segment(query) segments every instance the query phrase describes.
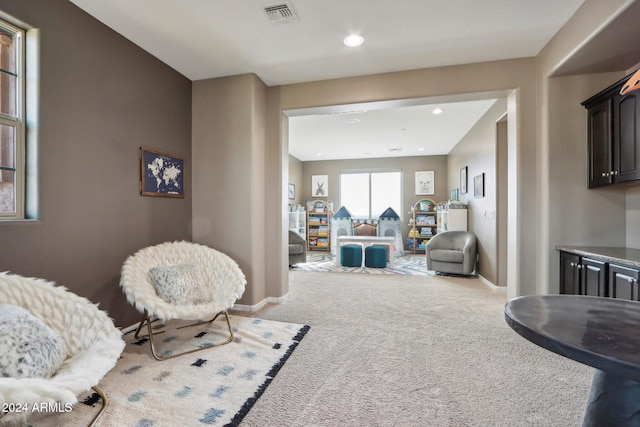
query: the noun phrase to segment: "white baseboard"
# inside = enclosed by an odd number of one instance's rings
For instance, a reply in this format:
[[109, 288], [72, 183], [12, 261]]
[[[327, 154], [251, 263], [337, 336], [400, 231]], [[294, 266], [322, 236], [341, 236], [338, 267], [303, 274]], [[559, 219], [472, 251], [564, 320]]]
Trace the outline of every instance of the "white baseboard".
[[277, 304], [285, 302], [289, 297], [289, 292], [287, 294], [281, 297], [268, 297], [264, 299], [258, 303], [254, 305], [236, 304], [231, 308], [234, 310], [239, 311], [252, 312], [256, 312], [263, 308], [267, 303], [275, 303]]
[[494, 284], [482, 276], [478, 274], [476, 274], [476, 275], [481, 282], [485, 285], [491, 289], [495, 291], [507, 291], [507, 287], [498, 286]]

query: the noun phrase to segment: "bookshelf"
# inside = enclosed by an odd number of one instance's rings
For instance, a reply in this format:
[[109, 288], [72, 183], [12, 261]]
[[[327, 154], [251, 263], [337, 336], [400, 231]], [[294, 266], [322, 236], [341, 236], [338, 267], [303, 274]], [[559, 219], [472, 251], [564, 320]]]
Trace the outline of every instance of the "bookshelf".
[[413, 251], [414, 254], [420, 251], [425, 251], [426, 245], [430, 238], [437, 233], [437, 219], [436, 204], [432, 199], [424, 198], [417, 201], [412, 205], [409, 222], [409, 235], [407, 241], [408, 249]]
[[306, 239], [306, 211], [302, 210], [294, 210], [289, 212], [289, 230], [295, 231], [297, 233], [302, 237]]
[[331, 242], [330, 241], [330, 230], [332, 213], [326, 203], [321, 200], [314, 200], [311, 206], [307, 213], [307, 250], [315, 250], [330, 251]]

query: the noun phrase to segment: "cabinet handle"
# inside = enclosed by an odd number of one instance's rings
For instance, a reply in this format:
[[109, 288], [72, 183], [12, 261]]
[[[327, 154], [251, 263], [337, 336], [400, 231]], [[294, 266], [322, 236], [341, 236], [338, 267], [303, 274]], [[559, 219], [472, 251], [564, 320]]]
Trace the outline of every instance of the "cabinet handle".
[[629, 278], [628, 281], [629, 284], [633, 285], [636, 281], [635, 279], [631, 278]]
[[572, 268], [576, 266], [576, 263], [572, 262], [571, 261], [570, 265]]
[[615, 175], [618, 176], [619, 175], [619, 171], [615, 171]]
[[603, 172], [602, 173], [602, 177], [606, 177], [607, 175], [607, 173]]

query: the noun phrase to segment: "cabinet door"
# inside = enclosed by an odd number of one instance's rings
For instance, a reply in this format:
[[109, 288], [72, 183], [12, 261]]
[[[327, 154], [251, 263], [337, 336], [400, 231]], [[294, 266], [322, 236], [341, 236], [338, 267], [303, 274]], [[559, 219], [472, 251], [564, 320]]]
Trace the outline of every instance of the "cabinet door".
[[562, 294], [579, 294], [579, 273], [580, 257], [577, 255], [565, 252], [560, 252], [560, 270], [559, 293]]
[[606, 296], [606, 264], [603, 262], [594, 260], [587, 258], [582, 258], [580, 272], [580, 295], [599, 296], [603, 297]]
[[611, 158], [612, 144], [611, 119], [611, 100], [608, 100], [588, 110], [588, 188], [612, 183], [612, 178], [611, 174], [612, 168], [612, 162]]
[[625, 96], [618, 95], [613, 98], [613, 168], [614, 172], [613, 179], [614, 182], [622, 182], [640, 179], [640, 150], [638, 146], [640, 143], [640, 105], [638, 98], [635, 94], [629, 94]]
[[640, 276], [640, 271], [636, 269], [621, 266], [614, 264], [609, 264], [608, 296], [612, 298], [618, 298], [639, 301], [638, 280]]

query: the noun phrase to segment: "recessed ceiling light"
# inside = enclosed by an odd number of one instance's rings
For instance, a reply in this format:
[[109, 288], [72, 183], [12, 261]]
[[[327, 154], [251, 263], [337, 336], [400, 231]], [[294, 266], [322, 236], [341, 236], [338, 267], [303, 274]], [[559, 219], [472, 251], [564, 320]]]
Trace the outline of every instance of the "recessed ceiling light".
[[433, 110], [433, 114], [436, 115], [442, 114], [445, 111], [441, 108], [436, 108]]
[[322, 156], [322, 153], [318, 153], [315, 155], [319, 156]]
[[360, 122], [360, 119], [354, 118], [349, 118], [351, 119], [347, 119], [346, 122], [348, 124], [356, 124]]
[[418, 148], [418, 151], [422, 151], [426, 150], [422, 147]]
[[343, 41], [344, 45], [348, 47], [357, 47], [363, 44], [364, 43], [364, 39], [362, 36], [355, 34], [346, 37]]

